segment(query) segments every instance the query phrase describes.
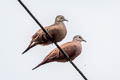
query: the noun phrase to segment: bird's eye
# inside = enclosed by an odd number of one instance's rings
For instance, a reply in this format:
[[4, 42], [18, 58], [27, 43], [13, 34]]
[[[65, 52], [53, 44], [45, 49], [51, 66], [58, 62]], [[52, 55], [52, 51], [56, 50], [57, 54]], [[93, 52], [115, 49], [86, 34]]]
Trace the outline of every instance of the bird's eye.
[[81, 38], [80, 35], [79, 38]]
[[63, 17], [59, 18], [62, 19], [63, 19]]

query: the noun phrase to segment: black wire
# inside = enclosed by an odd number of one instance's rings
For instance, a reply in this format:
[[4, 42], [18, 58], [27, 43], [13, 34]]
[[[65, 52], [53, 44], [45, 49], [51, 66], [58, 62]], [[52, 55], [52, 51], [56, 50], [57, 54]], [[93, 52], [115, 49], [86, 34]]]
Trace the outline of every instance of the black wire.
[[82, 77], [86, 80], [88, 80], [80, 70], [79, 68], [78, 70], [78, 68], [70, 59], [68, 55], [67, 53], [66, 55], [66, 51], [65, 53], [56, 42], [53, 41], [55, 40], [52, 38], [52, 37], [44, 28], [40, 23], [34, 16], [30, 11], [23, 3], [21, 0], [18, 0], [18, 1], [24, 8], [35, 21], [45, 33], [49, 38], [53, 43], [54, 42], [54, 44], [57, 46], [57, 47], [61, 52], [67, 59], [72, 65], [79, 73], [79, 75], [80, 73]]

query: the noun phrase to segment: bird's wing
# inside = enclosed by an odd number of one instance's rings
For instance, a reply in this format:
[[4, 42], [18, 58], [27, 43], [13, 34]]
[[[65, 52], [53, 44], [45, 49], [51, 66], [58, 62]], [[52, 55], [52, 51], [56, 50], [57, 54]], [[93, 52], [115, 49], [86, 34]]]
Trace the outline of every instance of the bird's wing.
[[[53, 61], [62, 61], [63, 59], [63, 62], [66, 61], [66, 57], [60, 52], [58, 48], [55, 48], [52, 52], [51, 51], [49, 55], [45, 57], [44, 61], [50, 62]], [[76, 45], [74, 43], [70, 42], [69, 42], [67, 43], [66, 43], [60, 46], [69, 56], [69, 57], [73, 57], [75, 55], [76, 49]]]
[[[47, 32], [49, 33], [54, 32], [54, 30], [55, 24], [52, 25], [44, 27]], [[42, 36], [44, 34], [45, 36], [45, 34], [42, 29], [39, 29], [32, 37], [32, 38], [36, 38], [37, 36], [41, 34]]]
[[52, 52], [51, 51], [49, 55], [45, 57], [45, 61], [47, 59], [49, 61], [55, 61], [53, 60], [59, 57], [59, 51], [56, 47]]
[[[48, 41], [48, 40], [45, 33], [44, 33], [42, 29], [39, 29], [32, 37], [32, 41], [39, 41], [39, 43], [43, 43]], [[46, 30], [48, 30], [48, 27], [45, 27]]]
[[32, 37], [32, 39], [35, 39], [38, 35], [42, 33], [42, 30], [40, 28]]

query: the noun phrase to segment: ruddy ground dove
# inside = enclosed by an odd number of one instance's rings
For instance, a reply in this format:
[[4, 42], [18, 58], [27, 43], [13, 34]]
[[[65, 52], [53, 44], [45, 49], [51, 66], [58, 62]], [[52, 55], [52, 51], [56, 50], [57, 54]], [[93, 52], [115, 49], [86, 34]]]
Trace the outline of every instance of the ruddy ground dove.
[[[65, 21], [69, 21], [65, 19], [64, 16], [60, 15], [58, 15], [55, 19], [55, 23], [49, 26], [45, 27], [45, 29], [50, 35], [51, 37], [52, 35], [52, 39], [53, 38], [55, 42], [59, 42], [64, 39], [67, 33], [67, 32], [66, 28], [63, 22]], [[42, 45], [48, 45], [53, 43], [46, 35], [43, 31], [44, 30], [40, 29], [32, 36], [32, 39], [29, 45], [22, 54], [23, 54], [33, 47], [39, 44]]]
[[[81, 42], [83, 41], [86, 42], [81, 36], [77, 35], [75, 36], [74, 36], [73, 40], [69, 42], [62, 44], [64, 45], [59, 46], [67, 53], [71, 60], [73, 60], [78, 56], [80, 55], [82, 48]], [[36, 67], [31, 70], [33, 70], [37, 68], [42, 65], [47, 63], [56, 61], [57, 62], [67, 62], [68, 61], [66, 57], [60, 52], [58, 48], [56, 48], [48, 54], [41, 63], [36, 66]]]

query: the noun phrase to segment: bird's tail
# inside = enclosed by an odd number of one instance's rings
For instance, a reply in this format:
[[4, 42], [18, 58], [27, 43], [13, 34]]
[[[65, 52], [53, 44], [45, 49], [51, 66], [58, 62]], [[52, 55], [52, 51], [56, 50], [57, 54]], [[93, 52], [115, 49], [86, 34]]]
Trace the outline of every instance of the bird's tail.
[[36, 43], [31, 42], [27, 48], [22, 52], [22, 54], [26, 53], [28, 50], [37, 45], [36, 44]]
[[32, 69], [33, 70], [41, 66], [42, 65], [47, 64], [45, 63], [49, 63], [50, 62], [46, 59], [45, 58], [42, 62]]

